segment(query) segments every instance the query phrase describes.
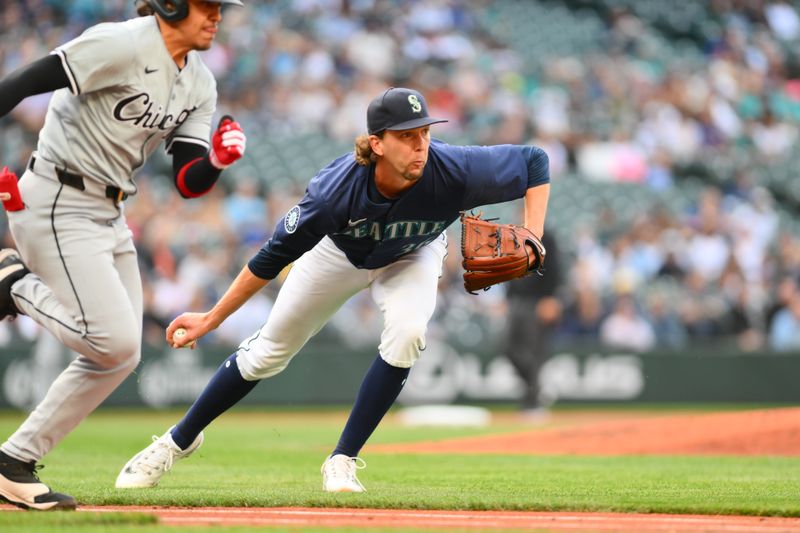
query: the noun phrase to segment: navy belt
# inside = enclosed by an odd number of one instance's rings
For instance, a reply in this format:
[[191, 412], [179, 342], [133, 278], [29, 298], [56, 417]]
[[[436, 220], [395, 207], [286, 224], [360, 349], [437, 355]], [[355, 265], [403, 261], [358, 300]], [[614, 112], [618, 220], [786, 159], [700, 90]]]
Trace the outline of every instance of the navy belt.
[[[55, 172], [59, 182], [67, 186], [83, 191], [85, 190], [84, 177], [80, 175], [71, 173], [61, 169], [55, 168]], [[107, 186], [105, 189], [105, 196], [113, 201], [116, 205], [128, 198], [128, 194], [124, 192], [119, 188], [114, 186]], [[33, 172], [36, 161], [35, 156], [31, 156], [28, 167]]]

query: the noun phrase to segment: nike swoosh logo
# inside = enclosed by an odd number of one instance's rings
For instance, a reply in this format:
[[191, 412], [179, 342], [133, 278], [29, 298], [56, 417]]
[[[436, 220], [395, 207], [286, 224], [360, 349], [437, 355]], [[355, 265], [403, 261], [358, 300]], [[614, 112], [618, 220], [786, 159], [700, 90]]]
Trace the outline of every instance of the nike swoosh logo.
[[351, 220], [348, 221], [348, 227], [354, 227], [366, 221], [367, 219], [368, 218], [363, 218], [355, 221]]
[[149, 67], [145, 67], [145, 74], [150, 74], [155, 72], [159, 69], [150, 69]]
[[140, 452], [130, 460], [128, 464], [126, 465], [124, 469], [125, 473], [131, 474], [135, 473], [135, 471], [132, 467], [143, 453], [144, 452]]

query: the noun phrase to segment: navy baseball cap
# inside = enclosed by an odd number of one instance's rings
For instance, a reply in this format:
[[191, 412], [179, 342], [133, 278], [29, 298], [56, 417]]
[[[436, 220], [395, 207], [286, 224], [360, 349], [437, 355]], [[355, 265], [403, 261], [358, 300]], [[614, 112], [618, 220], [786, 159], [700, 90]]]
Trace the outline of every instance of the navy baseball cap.
[[404, 88], [390, 88], [370, 102], [367, 112], [367, 121], [368, 133], [372, 135], [387, 130], [397, 131], [417, 128], [436, 123], [448, 122], [446, 119], [433, 118], [429, 116], [426, 102], [421, 93], [412, 89]]

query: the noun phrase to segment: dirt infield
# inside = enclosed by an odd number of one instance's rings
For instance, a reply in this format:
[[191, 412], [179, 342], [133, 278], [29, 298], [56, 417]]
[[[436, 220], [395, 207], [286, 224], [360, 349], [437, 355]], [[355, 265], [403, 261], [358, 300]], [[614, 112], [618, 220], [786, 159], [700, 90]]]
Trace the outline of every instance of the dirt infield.
[[82, 507], [83, 512], [143, 512], [157, 515], [161, 523], [181, 527], [205, 525], [214, 526], [354, 527], [363, 528], [396, 528], [407, 527], [477, 529], [511, 529], [548, 531], [647, 532], [712, 532], [771, 533], [800, 531], [800, 519], [684, 515], [599, 513], [586, 513], [438, 511], [359, 509], [267, 508], [214, 508], [189, 509], [141, 507]]
[[479, 453], [518, 454], [622, 455], [636, 454], [655, 455], [681, 454], [703, 455], [769, 455], [800, 456], [800, 408], [775, 409], [724, 413], [706, 413], [671, 415], [620, 415], [622, 419], [569, 424], [565, 427], [543, 428], [505, 435], [494, 435], [430, 442], [370, 446], [370, 452], [379, 452], [471, 454]]
[[[346, 528], [368, 528], [374, 530], [387, 530], [401, 528], [447, 529], [488, 531], [513, 529], [523, 531], [648, 533], [655, 532], [690, 533], [800, 533], [800, 519], [796, 518], [615, 513], [537, 512], [399, 510], [338, 508], [334, 509], [306, 508], [180, 508], [141, 506], [81, 506], [77, 512], [100, 513], [119, 512], [155, 515], [161, 524], [174, 527], [179, 532], [180, 528], [209, 526], [301, 528], [305, 527]], [[0, 504], [0, 512], [24, 512], [12, 506]]]

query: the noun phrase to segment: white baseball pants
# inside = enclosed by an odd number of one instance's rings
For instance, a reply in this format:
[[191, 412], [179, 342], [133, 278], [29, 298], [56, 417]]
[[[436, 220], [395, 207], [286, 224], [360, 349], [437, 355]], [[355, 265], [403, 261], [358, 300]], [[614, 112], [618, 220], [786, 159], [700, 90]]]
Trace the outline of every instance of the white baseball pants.
[[343, 252], [327, 237], [296, 261], [280, 290], [274, 306], [265, 325], [251, 337], [242, 342], [237, 353], [237, 364], [243, 377], [248, 380], [258, 380], [274, 376], [286, 368], [292, 358], [347, 300], [362, 289], [369, 288], [372, 298], [382, 312], [384, 323], [379, 349], [380, 356], [390, 365], [409, 369], [419, 357], [420, 350], [424, 349], [426, 328], [435, 308], [438, 282], [447, 248], [446, 237], [443, 233], [434, 241], [384, 267], [370, 270], [356, 268], [348, 260]]

